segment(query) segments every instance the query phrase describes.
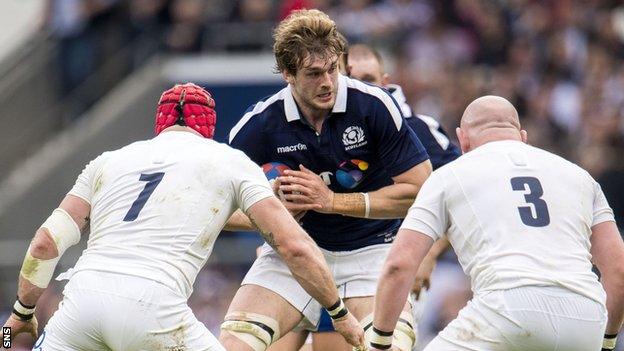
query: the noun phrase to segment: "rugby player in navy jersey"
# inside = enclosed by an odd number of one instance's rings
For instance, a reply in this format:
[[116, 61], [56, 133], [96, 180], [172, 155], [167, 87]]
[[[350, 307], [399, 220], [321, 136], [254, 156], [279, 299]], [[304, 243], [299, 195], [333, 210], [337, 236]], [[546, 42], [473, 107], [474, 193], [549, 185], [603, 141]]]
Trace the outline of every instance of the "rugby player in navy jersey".
[[[374, 293], [380, 270], [400, 223], [432, 168], [429, 158], [422, 144], [407, 124], [396, 101], [383, 89], [340, 75], [338, 71], [338, 59], [345, 52], [346, 42], [330, 18], [319, 10], [303, 10], [295, 12], [279, 24], [274, 33], [277, 67], [288, 84], [284, 89], [252, 106], [230, 133], [230, 145], [243, 151], [259, 165], [274, 162], [283, 163], [292, 169], [278, 179], [287, 206], [294, 211], [310, 209], [301, 219], [302, 225], [321, 248], [332, 270], [342, 298], [327, 311], [334, 321], [341, 319], [341, 306], [345, 305], [365, 326], [372, 318]], [[252, 350], [263, 350], [282, 335], [296, 327], [314, 330], [318, 323], [321, 308], [298, 284], [283, 262], [271, 247], [266, 245], [248, 273], [232, 302], [228, 314], [256, 325], [266, 319], [278, 320], [279, 328], [267, 342], [262, 342], [255, 332], [242, 327], [233, 331], [224, 327], [221, 341], [233, 335], [248, 343]], [[410, 351], [415, 339], [410, 305], [406, 300], [402, 323], [395, 332], [397, 349]], [[331, 350], [351, 350], [351, 346], [342, 341]]]
[[[459, 148], [451, 142], [441, 125], [432, 117], [413, 113], [399, 85], [389, 83], [389, 76], [384, 69], [382, 57], [378, 51], [371, 47], [364, 44], [349, 45], [348, 54], [343, 56], [341, 69], [349, 76], [374, 85], [380, 86], [388, 90], [398, 103], [407, 122], [423, 144], [429, 156], [434, 170], [454, 160], [461, 155]], [[420, 266], [418, 274], [412, 289], [414, 319], [416, 328], [423, 311], [425, 300], [425, 291], [430, 285], [430, 277], [436, 263], [437, 258], [449, 245], [447, 240], [443, 239], [436, 242], [429, 253]], [[313, 350], [328, 350], [342, 337], [334, 332], [330, 319], [326, 312], [322, 311], [320, 322], [316, 331], [313, 335]], [[280, 342], [281, 350], [289, 350], [298, 349], [305, 335], [296, 336], [288, 335], [288, 347], [285, 341]]]

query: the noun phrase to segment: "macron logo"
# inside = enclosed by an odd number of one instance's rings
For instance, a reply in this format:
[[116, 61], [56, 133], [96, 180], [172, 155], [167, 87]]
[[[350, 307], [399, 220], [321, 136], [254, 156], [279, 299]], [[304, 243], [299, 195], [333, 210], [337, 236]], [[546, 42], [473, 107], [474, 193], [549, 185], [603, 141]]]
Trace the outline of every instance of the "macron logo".
[[291, 152], [298, 151], [307, 150], [307, 146], [305, 144], [299, 143], [297, 144], [288, 146], [278, 147], [277, 148], [277, 152], [278, 154]]

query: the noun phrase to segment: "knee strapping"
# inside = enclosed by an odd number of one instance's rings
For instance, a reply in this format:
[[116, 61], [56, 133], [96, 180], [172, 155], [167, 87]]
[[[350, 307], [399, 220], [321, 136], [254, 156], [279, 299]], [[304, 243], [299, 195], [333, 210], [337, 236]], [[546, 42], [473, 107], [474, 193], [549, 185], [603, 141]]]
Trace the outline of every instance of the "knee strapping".
[[274, 342], [280, 338], [279, 324], [275, 319], [259, 314], [243, 312], [233, 312], [225, 316], [225, 320], [221, 325], [221, 329], [226, 331], [245, 343], [251, 347], [255, 351], [264, 351]]
[[[413, 316], [409, 311], [402, 311], [392, 336], [392, 345], [402, 351], [411, 351], [416, 343], [416, 334]], [[373, 319], [373, 314], [370, 314], [360, 321], [361, 324], [365, 332], [365, 337], [366, 345], [369, 345], [372, 340], [374, 343], [374, 335], [372, 331]]]

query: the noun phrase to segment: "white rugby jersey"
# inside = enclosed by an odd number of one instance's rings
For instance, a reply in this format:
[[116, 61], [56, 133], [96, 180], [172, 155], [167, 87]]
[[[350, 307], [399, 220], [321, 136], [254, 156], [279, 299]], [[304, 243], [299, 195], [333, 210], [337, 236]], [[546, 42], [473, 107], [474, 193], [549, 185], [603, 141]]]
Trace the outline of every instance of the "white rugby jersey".
[[87, 165], [69, 193], [85, 200], [91, 205], [90, 234], [87, 247], [75, 266], [74, 271], [87, 270], [105, 271], [138, 276], [158, 281], [189, 297], [196, 275], [208, 258], [219, 233], [230, 216], [238, 208], [246, 210], [256, 202], [274, 195], [261, 169], [241, 152], [230, 147], [188, 132], [168, 131], [150, 140], [136, 142], [118, 150], [104, 153]]
[[562, 286], [604, 304], [606, 295], [592, 268], [590, 250], [591, 226], [607, 221], [614, 221], [613, 214], [600, 187], [586, 171], [556, 155], [517, 141], [497, 141], [483, 145], [434, 172], [422, 187], [402, 226], [425, 234], [436, 240], [446, 233], [466, 274], [471, 277], [472, 288], [475, 293], [492, 290], [499, 290], [531, 285]]

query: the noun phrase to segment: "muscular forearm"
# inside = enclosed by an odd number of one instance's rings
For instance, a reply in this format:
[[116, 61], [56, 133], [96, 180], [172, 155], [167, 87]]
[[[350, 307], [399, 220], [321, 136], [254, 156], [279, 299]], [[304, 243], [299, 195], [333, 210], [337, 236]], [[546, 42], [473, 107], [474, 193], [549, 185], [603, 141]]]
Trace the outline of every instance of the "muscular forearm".
[[18, 286], [18, 290], [17, 295], [19, 299], [23, 304], [31, 306], [35, 306], [41, 296], [45, 290], [44, 288], [40, 288], [31, 283], [20, 276]]
[[608, 321], [605, 333], [608, 334], [618, 334], [622, 326], [624, 319], [624, 277], [620, 276], [614, 276], [610, 274], [606, 276], [604, 274], [602, 280], [603, 286], [607, 294], [607, 301]]
[[301, 249], [294, 253], [288, 253], [282, 254], [286, 263], [296, 279], [306, 292], [326, 308], [333, 305], [337, 301], [339, 297], [333, 278], [330, 272], [323, 255], [310, 238], [303, 244]]
[[434, 243], [428, 253], [424, 260], [430, 260], [437, 261], [438, 257], [446, 251], [450, 245], [449, 241], [445, 236]]
[[354, 217], [383, 219], [390, 218], [404, 218], [408, 210], [413, 203], [419, 188], [415, 185], [404, 183], [398, 183], [387, 186], [375, 191], [368, 193], [368, 216], [366, 212], [366, 195], [362, 193], [335, 193], [333, 201], [333, 213]]
[[431, 238], [423, 234], [406, 229], [400, 229], [386, 260], [378, 285], [375, 300], [374, 325], [377, 329], [388, 332], [394, 330], [396, 324], [404, 305], [419, 267], [423, 259], [431, 248], [433, 241]]
[[338, 296], [334, 281], [322, 254], [314, 242], [297, 223], [280, 202], [275, 198], [268, 198], [253, 205], [248, 211], [248, 217], [268, 244], [280, 255], [291, 271], [293, 275], [305, 290], [325, 307], [331, 306], [338, 300]]
[[[48, 262], [51, 262], [51, 269], [53, 270], [57, 263], [58, 253], [55, 243], [49, 233], [44, 229], [39, 229], [36, 233], [26, 254], [20, 272], [17, 295], [20, 301], [26, 305], [34, 306], [44, 291], [49, 282], [50, 277], [41, 278], [41, 276], [35, 275], [35, 272]], [[29, 280], [37, 280], [37, 284], [45, 287], [39, 287]]]
[[379, 281], [375, 298], [374, 324], [377, 329], [385, 331], [393, 331], [395, 327], [408, 295], [411, 288], [415, 272], [408, 272], [407, 270], [392, 266], [386, 265], [382, 276]]

